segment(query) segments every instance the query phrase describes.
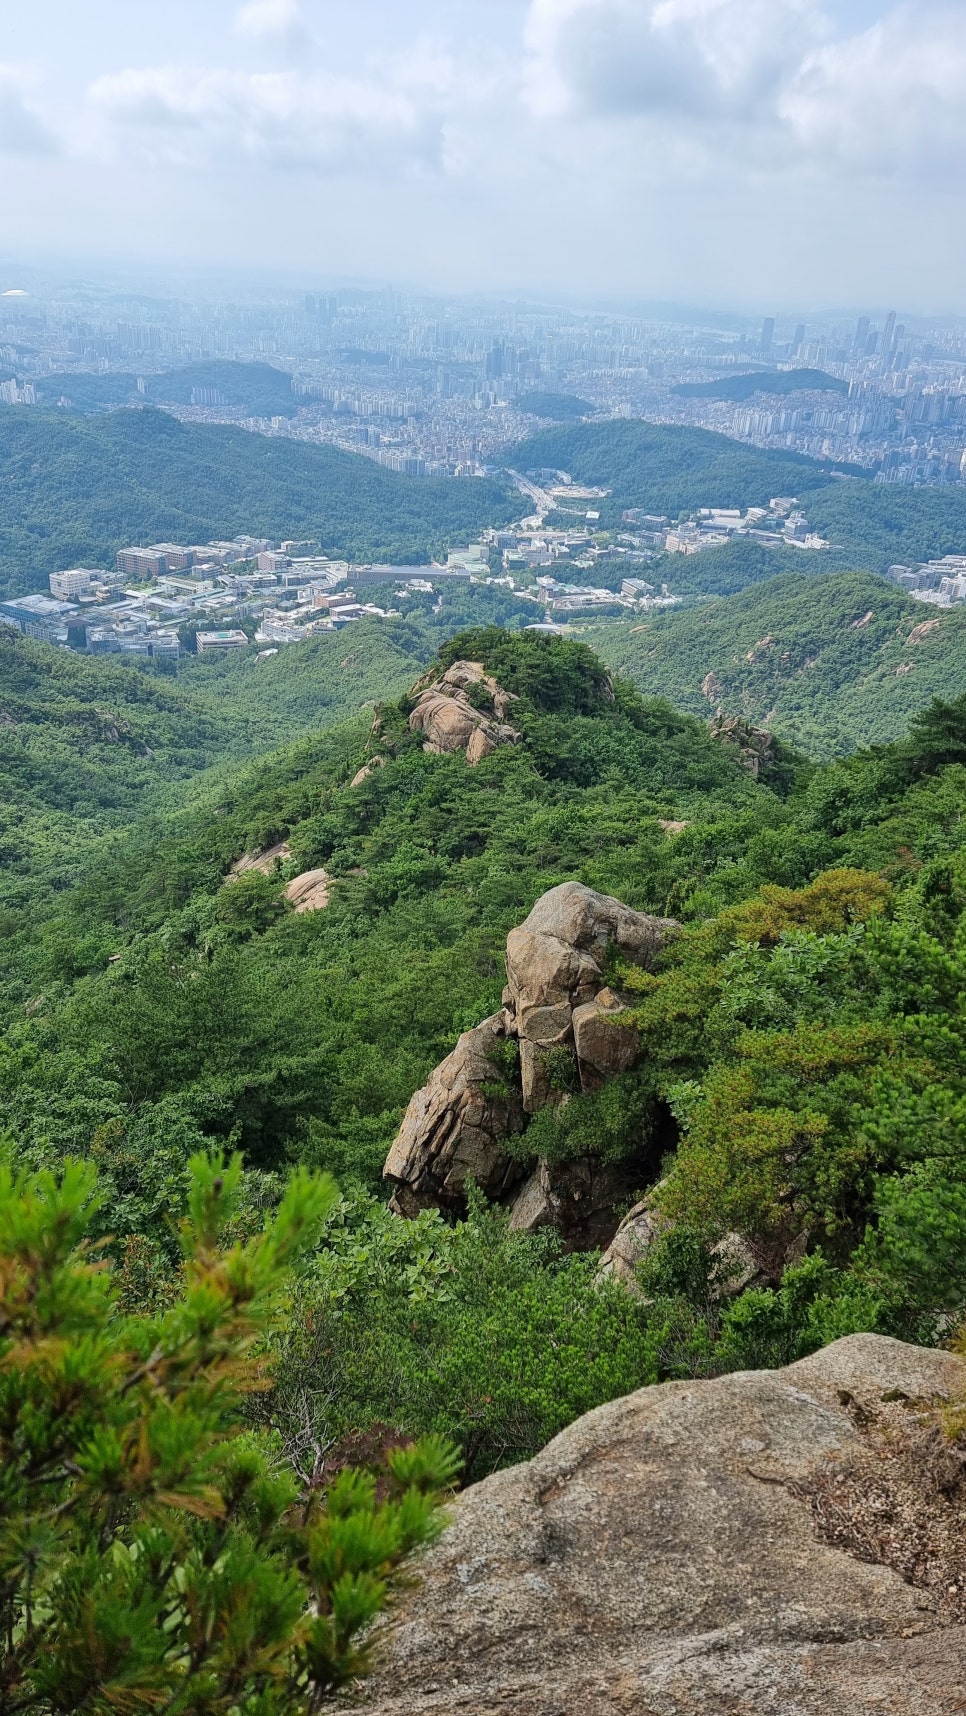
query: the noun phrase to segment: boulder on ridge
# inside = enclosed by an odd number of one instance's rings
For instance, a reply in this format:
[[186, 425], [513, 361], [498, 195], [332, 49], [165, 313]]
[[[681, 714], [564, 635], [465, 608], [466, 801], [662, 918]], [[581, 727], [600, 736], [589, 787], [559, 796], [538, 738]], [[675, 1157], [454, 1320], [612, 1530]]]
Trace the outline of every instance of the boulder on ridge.
[[[528, 1116], [568, 1098], [555, 1073], [553, 1054], [559, 1051], [573, 1075], [573, 1086], [592, 1091], [633, 1065], [639, 1052], [636, 1028], [621, 1018], [625, 1002], [605, 981], [603, 966], [612, 945], [637, 965], [649, 965], [676, 924], [633, 911], [619, 901], [576, 883], [563, 883], [542, 896], [523, 924], [508, 936], [504, 1011], [466, 1035], [412, 1100], [383, 1172], [395, 1185], [394, 1208], [406, 1215], [426, 1206], [458, 1207], [470, 1175], [492, 1197], [507, 1195], [521, 1176], [504, 1148], [507, 1138], [524, 1130]], [[589, 1157], [557, 1167], [541, 1180], [539, 1167], [513, 1213], [514, 1225], [531, 1228], [552, 1220], [570, 1246], [605, 1245], [615, 1230], [613, 1207], [639, 1184], [632, 1171], [602, 1166]], [[507, 1095], [493, 1096], [492, 1050], [498, 1038], [517, 1047], [518, 1065], [504, 1053], [500, 1062]]]
[[[409, 719], [410, 730], [424, 734], [424, 750], [437, 755], [464, 750], [472, 767], [502, 745], [518, 742], [520, 735], [504, 718], [515, 697], [484, 672], [483, 664], [461, 661], [453, 664], [438, 678], [421, 690]], [[469, 687], [478, 687], [477, 702], [489, 704], [492, 715], [479, 708], [469, 695]]]

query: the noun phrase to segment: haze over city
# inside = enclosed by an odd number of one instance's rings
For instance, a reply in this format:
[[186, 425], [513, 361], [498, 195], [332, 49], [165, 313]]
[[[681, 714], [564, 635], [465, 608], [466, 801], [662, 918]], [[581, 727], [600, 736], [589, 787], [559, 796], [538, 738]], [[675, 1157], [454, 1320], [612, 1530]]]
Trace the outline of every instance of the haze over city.
[[444, 290], [519, 289], [783, 309], [899, 305], [913, 313], [955, 312], [966, 243], [956, 209], [966, 118], [961, 98], [966, 62], [961, 4], [889, 5], [876, 0], [465, 0], [338, 6], [326, 0], [213, 0], [203, 8], [172, 0], [163, 8], [41, 0], [7, 17], [0, 78], [0, 149], [8, 256], [2, 286], [17, 286], [16, 264], [65, 262], [217, 269], [405, 283]]

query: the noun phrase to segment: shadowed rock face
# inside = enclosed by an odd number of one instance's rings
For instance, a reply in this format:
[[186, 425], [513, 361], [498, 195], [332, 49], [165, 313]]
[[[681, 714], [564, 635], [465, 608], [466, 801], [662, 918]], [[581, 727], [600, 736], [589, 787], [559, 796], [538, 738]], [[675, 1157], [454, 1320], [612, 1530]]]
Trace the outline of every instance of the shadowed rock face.
[[[524, 1130], [527, 1116], [566, 1098], [551, 1078], [555, 1049], [571, 1055], [582, 1090], [591, 1091], [633, 1065], [639, 1052], [636, 1027], [621, 1020], [624, 1000], [605, 984], [603, 965], [610, 946], [641, 966], [650, 965], [674, 924], [632, 911], [620, 902], [576, 883], [566, 883], [543, 895], [522, 925], [508, 936], [504, 1012], [463, 1036], [455, 1052], [436, 1069], [428, 1085], [414, 1096], [383, 1171], [396, 1185], [394, 1208], [407, 1215], [427, 1205], [458, 1206], [470, 1175], [492, 1196], [508, 1196], [522, 1175], [505, 1150], [507, 1139]], [[513, 1205], [512, 1225], [525, 1231], [550, 1223], [560, 1228], [568, 1245], [583, 1248], [607, 1243], [614, 1231], [613, 1207], [634, 1187], [636, 1169], [607, 1168], [589, 1158], [548, 1169], [541, 1164]], [[515, 1044], [519, 1067], [511, 1064]]]
[[598, 1409], [575, 1423], [531, 1462], [497, 1474], [460, 1496], [448, 1531], [423, 1562], [417, 1585], [404, 1600], [361, 1701], [368, 1716], [498, 1716], [762, 1716], [950, 1716], [962, 1707], [966, 1660], [966, 1628], [951, 1623], [929, 1591], [908, 1585], [889, 1568], [861, 1561], [820, 1541], [795, 1487], [825, 1462], [850, 1458], [860, 1438], [840, 1395], [872, 1403], [896, 1388], [913, 1397], [945, 1395], [966, 1385], [961, 1361], [877, 1336], [852, 1336], [787, 1369], [652, 1387]]
[[428, 1084], [414, 1095], [385, 1165], [384, 1175], [397, 1183], [392, 1206], [402, 1215], [413, 1216], [426, 1207], [456, 1208], [461, 1204], [469, 1177], [491, 1198], [500, 1198], [519, 1176], [519, 1170], [503, 1150], [508, 1137], [523, 1130], [524, 1114], [518, 1091], [505, 1082], [499, 1062], [493, 1058], [507, 1042], [506, 1019], [501, 1012], [461, 1036], [455, 1049], [435, 1070]]

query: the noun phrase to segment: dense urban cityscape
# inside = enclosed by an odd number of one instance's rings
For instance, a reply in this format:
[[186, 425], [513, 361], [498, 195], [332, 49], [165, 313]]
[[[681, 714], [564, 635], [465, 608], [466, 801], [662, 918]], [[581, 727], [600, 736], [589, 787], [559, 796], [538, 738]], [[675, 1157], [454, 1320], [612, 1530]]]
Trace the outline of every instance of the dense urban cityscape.
[[[64, 285], [39, 278], [4, 291], [0, 305], [0, 403], [93, 408], [153, 400], [187, 420], [240, 423], [264, 433], [334, 443], [409, 475], [473, 476], [506, 463], [508, 450], [541, 420], [628, 417], [706, 427], [758, 446], [788, 449], [860, 467], [878, 482], [930, 485], [962, 482], [966, 436], [966, 331], [959, 321], [937, 322], [888, 314], [751, 321], [747, 317], [664, 306], [621, 312], [492, 299], [431, 298], [391, 290], [236, 291], [230, 300], [198, 290], [153, 298], [120, 286]], [[262, 363], [279, 372], [275, 399], [233, 401], [223, 386], [198, 374], [169, 399], [157, 380], [185, 366], [227, 361]]]

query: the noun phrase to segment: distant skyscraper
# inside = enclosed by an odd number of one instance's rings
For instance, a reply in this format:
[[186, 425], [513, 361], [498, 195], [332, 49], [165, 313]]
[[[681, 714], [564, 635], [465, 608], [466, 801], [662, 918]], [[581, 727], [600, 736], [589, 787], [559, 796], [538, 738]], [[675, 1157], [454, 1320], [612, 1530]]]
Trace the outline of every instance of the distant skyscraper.
[[485, 371], [487, 379], [500, 379], [504, 374], [504, 347], [500, 341], [495, 341], [486, 359]]
[[792, 348], [792, 357], [798, 356], [804, 343], [806, 330], [805, 324], [800, 324], [796, 327]]
[[775, 318], [765, 318], [762, 325], [760, 345], [760, 349], [762, 357], [770, 355], [775, 327]]
[[870, 319], [866, 316], [862, 316], [858, 321], [852, 349], [854, 355], [861, 355], [865, 350], [870, 327]]
[[896, 311], [888, 313], [883, 332], [881, 350], [883, 359], [887, 361], [891, 354], [893, 346], [893, 340], [896, 324]]

